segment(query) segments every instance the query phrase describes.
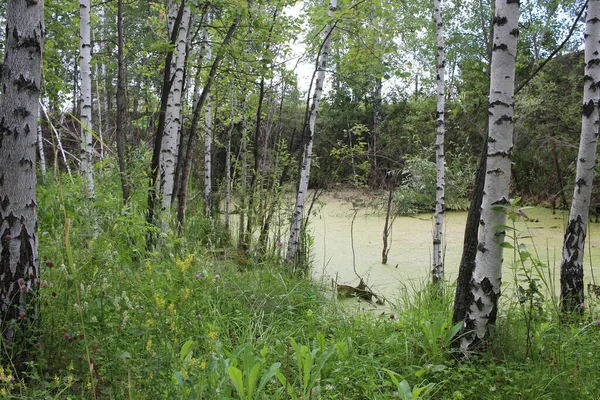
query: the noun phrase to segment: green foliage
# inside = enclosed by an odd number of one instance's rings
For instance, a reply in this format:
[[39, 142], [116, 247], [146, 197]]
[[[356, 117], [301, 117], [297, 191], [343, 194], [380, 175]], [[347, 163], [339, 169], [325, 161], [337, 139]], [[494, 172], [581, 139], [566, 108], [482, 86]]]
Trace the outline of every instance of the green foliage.
[[[120, 206], [118, 174], [106, 165], [101, 183], [105, 196], [90, 205], [99, 215], [95, 220], [77, 202], [85, 195], [84, 182], [51, 182], [40, 188], [40, 254], [44, 260], [40, 289], [40, 316], [36, 333], [31, 342], [38, 350], [26, 374], [17, 376], [8, 361], [0, 368], [0, 397], [20, 399], [72, 398], [283, 399], [360, 399], [427, 398], [480, 399], [483, 390], [490, 399], [517, 398], [592, 398], [600, 382], [597, 374], [600, 364], [596, 351], [598, 310], [591, 304], [588, 318], [572, 325], [561, 324], [549, 319], [549, 313], [531, 325], [529, 358], [525, 358], [527, 319], [523, 312], [509, 312], [499, 319], [496, 340], [489, 353], [472, 362], [456, 361], [450, 345], [460, 325], [451, 325], [452, 292], [439, 293], [422, 283], [404, 289], [395, 309], [378, 316], [354, 312], [332, 301], [327, 290], [299, 276], [283, 272], [280, 264], [264, 261], [241, 272], [228, 254], [236, 256], [235, 250], [224, 248], [215, 258], [213, 249], [202, 246], [200, 234], [184, 241], [165, 235], [163, 245], [157, 253], [145, 253], [143, 239], [148, 228], [142, 224], [144, 196], [134, 196], [125, 211]], [[65, 213], [72, 220], [69, 233], [73, 264], [70, 269], [65, 244]]]
[[[436, 175], [436, 168], [435, 163], [419, 157], [410, 157], [405, 160], [404, 176], [396, 191], [394, 197], [397, 212], [401, 214], [413, 214], [433, 211], [435, 207]], [[445, 188], [446, 208], [452, 210], [466, 210], [469, 206], [469, 200], [472, 190], [472, 180], [474, 167], [472, 158], [465, 155], [457, 157], [449, 157], [450, 160], [446, 167], [446, 183]]]

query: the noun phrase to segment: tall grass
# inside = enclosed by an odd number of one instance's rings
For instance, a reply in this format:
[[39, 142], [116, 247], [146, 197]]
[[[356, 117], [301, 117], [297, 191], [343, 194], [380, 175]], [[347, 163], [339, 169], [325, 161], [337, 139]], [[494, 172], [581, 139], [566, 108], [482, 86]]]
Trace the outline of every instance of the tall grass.
[[[400, 288], [394, 308], [380, 308], [375, 312], [358, 311], [354, 299], [338, 301], [330, 290], [301, 276], [289, 274], [275, 256], [268, 262], [252, 263], [251, 255], [219, 250], [229, 244], [221, 232], [215, 230], [192, 209], [186, 239], [164, 234], [161, 247], [148, 253], [143, 242], [150, 227], [144, 222], [144, 194], [136, 195], [127, 207], [120, 206], [118, 174], [106, 169], [98, 191], [104, 195], [86, 206], [82, 182], [49, 182], [40, 189], [40, 256], [44, 260], [39, 297], [40, 318], [31, 340], [37, 350], [25, 374], [16, 376], [8, 354], [3, 354], [0, 372], [0, 398], [25, 399], [231, 399], [383, 399], [406, 398], [474, 399], [597, 399], [600, 385], [599, 326], [597, 310], [592, 307], [583, 319], [563, 325], [549, 312], [528, 327], [527, 316], [517, 298], [505, 302], [490, 351], [469, 361], [458, 358], [450, 345], [458, 330], [451, 322], [452, 286], [443, 293], [433, 292], [425, 281]], [[65, 218], [71, 219], [69, 248], [65, 247]], [[72, 265], [67, 257], [68, 249], [72, 254]]]

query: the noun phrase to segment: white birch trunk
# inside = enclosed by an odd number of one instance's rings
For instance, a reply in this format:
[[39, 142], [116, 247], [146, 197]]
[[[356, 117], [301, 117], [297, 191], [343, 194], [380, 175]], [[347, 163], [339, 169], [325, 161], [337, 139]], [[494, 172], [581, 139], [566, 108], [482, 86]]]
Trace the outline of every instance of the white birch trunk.
[[434, 0], [434, 7], [436, 27], [437, 51], [437, 101], [436, 142], [435, 146], [436, 152], [436, 190], [435, 221], [433, 237], [433, 262], [432, 279], [434, 283], [442, 282], [444, 276], [443, 253], [443, 227], [445, 207], [445, 172], [444, 149], [445, 121], [444, 111], [445, 93], [445, 53], [444, 32], [442, 16], [442, 0]]
[[87, 184], [87, 192], [89, 198], [94, 198], [93, 161], [92, 108], [92, 83], [91, 60], [90, 19], [90, 0], [80, 0], [80, 64], [81, 86], [81, 119], [81, 170]]
[[226, 167], [226, 187], [225, 210], [225, 229], [229, 235], [230, 228], [231, 202], [232, 177], [231, 176], [231, 152], [232, 136], [235, 125], [234, 94], [234, 87], [232, 83], [231, 87], [230, 100], [230, 126], [227, 133], [226, 162], [225, 169]]
[[[212, 105], [210, 91], [207, 95], [205, 102], [205, 119], [204, 158], [204, 191], [205, 213], [206, 216], [210, 216], [212, 203], [212, 151], [213, 137], [212, 114]], [[212, 55], [211, 47], [207, 36], [206, 45], [206, 59], [211, 61]]]
[[[319, 105], [322, 95], [328, 56], [330, 48], [332, 32], [335, 26], [331, 21], [326, 28], [325, 33], [325, 39], [321, 51], [314, 93], [308, 123], [308, 134], [307, 141], [300, 173], [300, 179], [295, 208], [293, 213], [286, 257], [287, 263], [296, 263], [300, 244], [301, 233], [304, 214], [304, 205], [309, 183], [310, 172], [315, 124]], [[330, 0], [329, 15], [331, 19], [337, 7], [337, 0]]]
[[563, 311], [571, 312], [575, 311], [584, 312], [584, 302], [583, 263], [584, 249], [593, 181], [598, 136], [599, 132], [599, 117], [598, 106], [600, 82], [600, 0], [589, 0], [586, 19], [585, 46], [585, 68], [582, 121], [582, 127], [577, 164], [575, 188], [567, 227], [564, 239], [561, 268], [561, 307]]
[[43, 179], [47, 173], [47, 168], [45, 155], [43, 143], [43, 139], [41, 123], [41, 107], [38, 103], [38, 114], [37, 137], [37, 141], [38, 149], [40, 160], [40, 166]]
[[[181, 127], [181, 116], [183, 83], [184, 69], [186, 54], [186, 48], [190, 18], [191, 13], [189, 7], [185, 6], [177, 35], [176, 47], [171, 67], [172, 71], [172, 83], [168, 97], [166, 112], [164, 133], [162, 138], [159, 165], [159, 190], [161, 201], [161, 211], [166, 212], [165, 219], [170, 212], [173, 196], [174, 177], [177, 161], [179, 138]], [[171, 35], [174, 22], [177, 16], [180, 4], [171, 2], [169, 6], [169, 30]]]
[[[3, 347], [12, 345], [16, 335], [20, 332], [27, 336], [27, 329], [35, 319], [36, 307], [34, 303], [39, 282], [36, 187], [36, 148], [40, 90], [41, 86], [41, 65], [44, 31], [44, 0], [33, 1], [9, 1], [6, 8], [6, 29], [4, 61], [0, 76], [0, 158], [0, 243], [0, 323]], [[18, 364], [25, 362], [20, 358], [27, 357], [27, 352], [15, 350], [16, 357], [9, 361]], [[19, 343], [24, 343], [30, 338], [26, 336], [19, 339]], [[2, 350], [11, 355], [11, 349]]]
[[477, 252], [475, 262], [475, 267], [471, 281], [471, 293], [464, 324], [465, 333], [461, 341], [461, 350], [466, 354], [488, 338], [497, 318], [501, 281], [501, 271], [503, 258], [502, 245], [505, 235], [504, 227], [506, 220], [506, 207], [509, 203], [509, 190], [514, 124], [514, 82], [519, 13], [519, 2], [514, 0], [496, 0], [496, 9], [494, 21], [494, 31], [489, 102], [489, 132], [486, 173]]

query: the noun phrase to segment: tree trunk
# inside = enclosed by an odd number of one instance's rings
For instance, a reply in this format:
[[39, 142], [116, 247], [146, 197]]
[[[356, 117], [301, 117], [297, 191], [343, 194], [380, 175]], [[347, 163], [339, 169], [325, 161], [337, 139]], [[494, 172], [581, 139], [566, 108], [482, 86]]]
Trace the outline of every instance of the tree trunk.
[[80, 0], [80, 64], [81, 86], [81, 113], [80, 117], [81, 125], [81, 170], [87, 183], [87, 194], [90, 199], [94, 198], [93, 162], [92, 107], [92, 84], [91, 61], [90, 16], [90, 0]]
[[596, 157], [599, 119], [598, 104], [599, 97], [598, 92], [600, 85], [600, 56], [598, 50], [598, 44], [600, 40], [600, 0], [589, 0], [586, 21], [585, 46], [585, 68], [582, 121], [582, 129], [578, 157], [575, 187], [569, 218], [564, 239], [561, 268], [561, 308], [563, 312], [584, 312], [583, 262], [584, 249]]
[[117, 105], [116, 126], [116, 137], [119, 169], [123, 199], [123, 203], [127, 205], [130, 195], [130, 191], [125, 168], [125, 155], [124, 138], [127, 127], [127, 96], [125, 70], [124, 55], [123, 11], [123, 0], [118, 0], [117, 21], [118, 70], [117, 85], [117, 96], [116, 101]]
[[444, 33], [442, 15], [442, 0], [434, 0], [437, 46], [437, 103], [436, 142], [435, 146], [436, 152], [436, 190], [435, 221], [433, 237], [433, 258], [432, 281], [435, 284], [441, 283], [444, 278], [443, 251], [443, 227], [445, 207], [445, 175], [444, 146], [445, 124], [444, 110], [445, 94], [445, 64]]
[[[317, 70], [317, 76], [311, 109], [308, 124], [308, 134], [300, 173], [300, 177], [295, 208], [293, 213], [286, 257], [287, 262], [297, 264], [300, 245], [301, 232], [303, 227], [304, 209], [304, 204], [309, 182], [313, 143], [315, 124], [319, 105], [322, 95], [328, 56], [330, 47], [332, 34], [335, 24], [331, 21], [326, 28], [324, 42], [320, 54]], [[337, 7], [337, 0], [330, 0], [329, 13], [331, 19]]]
[[40, 89], [41, 85], [41, 59], [44, 33], [43, 18], [44, 1], [9, 0], [6, 9], [6, 42], [3, 67], [0, 71], [0, 85], [2, 92], [0, 100], [0, 185], [0, 316], [3, 341], [3, 359], [13, 361], [18, 369], [25, 366], [21, 363], [31, 360], [32, 355], [27, 356], [28, 344], [33, 342], [27, 329], [34, 321], [37, 308], [35, 302], [39, 281], [39, 275], [36, 203], [36, 147]]
[[[190, 171], [197, 140], [197, 129], [191, 129], [186, 150], [186, 155], [182, 170], [180, 189], [178, 197], [178, 234], [182, 236], [185, 217], [187, 193]], [[201, 94], [194, 106], [194, 113], [191, 125], [192, 127], [197, 126], [199, 116], [199, 112], [202, 108], [212, 86], [219, 65], [223, 56], [223, 49], [229, 44], [240, 20], [236, 18], [230, 27], [221, 45], [221, 51], [218, 52], [213, 62], [206, 82]]]
[[37, 137], [38, 153], [39, 153], [41, 173], [43, 181], [47, 173], [47, 167], [44, 149], [43, 142], [42, 128], [40, 123], [41, 119], [41, 105], [38, 104], [38, 116]]
[[496, 0], [496, 9], [494, 21], [494, 39], [492, 55], [489, 103], [489, 124], [486, 175], [484, 187], [478, 244], [474, 270], [471, 282], [471, 293], [464, 324], [464, 334], [461, 340], [461, 348], [466, 354], [489, 338], [491, 329], [496, 322], [500, 292], [502, 269], [502, 244], [505, 236], [506, 208], [509, 203], [509, 191], [514, 124], [514, 83], [515, 65], [518, 31], [519, 3], [514, 0]]
[[[212, 202], [212, 154], [213, 136], [212, 109], [211, 94], [209, 90], [206, 95], [205, 106], [204, 133], [205, 133], [204, 142], [204, 206], [205, 216], [210, 217], [212, 212], [211, 210]], [[209, 61], [212, 57], [210, 42], [207, 47], [206, 57]]]
[[487, 140], [483, 147], [478, 168], [476, 172], [475, 183], [465, 226], [465, 231], [463, 245], [463, 251], [459, 267], [458, 277], [456, 283], [456, 289], [454, 302], [453, 319], [454, 324], [464, 320], [466, 315], [467, 309], [470, 303], [470, 285], [475, 264], [475, 259], [477, 252], [479, 223], [481, 215], [481, 208], [485, 178], [487, 155]]
[[[166, 55], [162, 86], [161, 91], [161, 103], [158, 122], [155, 135], [153, 152], [149, 174], [150, 178], [147, 201], [148, 205], [147, 222], [151, 224], [155, 224], [155, 210], [158, 199], [157, 193], [157, 187], [159, 180], [159, 169], [161, 153], [162, 141], [165, 125], [167, 104], [171, 85], [171, 66], [173, 55], [173, 51], [169, 50]], [[186, 0], [181, 0], [176, 20], [174, 22], [170, 39], [171, 45], [175, 46], [180, 24], [183, 16]], [[154, 241], [150, 236], [146, 246], [152, 246]]]
[[[182, 96], [187, 42], [190, 17], [190, 10], [186, 3], [184, 7], [181, 23], [176, 26], [175, 22], [178, 14], [178, 6], [171, 3], [169, 7], [169, 25], [172, 37], [176, 37], [176, 53], [171, 65], [171, 85], [167, 102], [164, 132], [162, 138], [159, 171], [160, 180], [158, 189], [161, 200], [161, 210], [163, 215], [162, 226], [166, 226], [172, 203], [175, 170], [181, 124]], [[176, 32], [171, 31], [176, 28]]]
[[231, 190], [232, 186], [231, 171], [231, 152], [232, 136], [235, 124], [234, 93], [234, 87], [232, 83], [231, 87], [230, 100], [230, 126], [227, 132], [226, 156], [225, 168], [226, 172], [226, 180], [225, 217], [225, 228], [228, 235], [230, 231], [231, 200]]

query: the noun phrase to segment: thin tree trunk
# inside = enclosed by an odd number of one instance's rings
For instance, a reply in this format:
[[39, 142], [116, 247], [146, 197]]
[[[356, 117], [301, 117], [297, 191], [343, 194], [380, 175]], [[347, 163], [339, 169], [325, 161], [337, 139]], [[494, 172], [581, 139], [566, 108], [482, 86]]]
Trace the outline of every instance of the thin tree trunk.
[[[186, 151], [186, 155], [182, 170], [181, 183], [178, 199], [178, 234], [182, 235], [184, 226], [186, 207], [188, 184], [191, 167], [192, 162], [197, 140], [197, 129], [190, 131]], [[198, 123], [199, 113], [198, 111], [202, 109], [212, 86], [219, 65], [222, 60], [223, 54], [223, 50], [230, 42], [239, 22], [237, 17], [230, 27], [221, 45], [221, 51], [218, 52], [212, 64], [206, 83], [200, 96], [194, 107], [195, 111], [192, 121], [192, 127]]]
[[[332, 33], [335, 25], [331, 21], [327, 27], [325, 33], [325, 37], [319, 58], [317, 76], [308, 125], [308, 135], [302, 164], [295, 208], [293, 213], [286, 257], [287, 262], [294, 264], [293, 270], [298, 261], [298, 254], [300, 247], [301, 232], [303, 228], [304, 208], [305, 198], [307, 193], [309, 181], [315, 125], [318, 109], [322, 94]], [[330, 0], [329, 13], [331, 19], [333, 14], [337, 7], [337, 0]]]
[[483, 196], [478, 245], [471, 285], [470, 300], [464, 323], [464, 333], [461, 340], [461, 348], [465, 355], [488, 339], [497, 317], [502, 273], [502, 245], [505, 236], [506, 208], [509, 203], [509, 191], [514, 124], [514, 77], [518, 31], [519, 3], [514, 0], [496, 0], [496, 9], [494, 21], [494, 39], [492, 55], [489, 103], [489, 133], [486, 172]]
[[44, 179], [47, 172], [47, 168], [45, 155], [43, 143], [43, 139], [41, 123], [41, 107], [38, 103], [38, 116], [37, 135], [37, 139], [38, 151], [40, 160], [40, 164], [42, 179]]
[[477, 251], [479, 222], [481, 217], [481, 208], [485, 178], [487, 155], [487, 139], [484, 144], [475, 178], [475, 185], [473, 192], [465, 226], [465, 231], [463, 245], [463, 251], [459, 267], [458, 277], [456, 283], [456, 289], [454, 302], [453, 319], [454, 324], [464, 320], [466, 315], [467, 309], [471, 301], [470, 294], [470, 285], [475, 264], [475, 259]]
[[158, 189], [161, 200], [161, 209], [163, 213], [161, 224], [166, 227], [171, 208], [176, 164], [178, 151], [177, 146], [179, 142], [181, 123], [182, 97], [184, 78], [184, 71], [190, 16], [190, 8], [185, 4], [181, 21], [177, 26], [175, 22], [178, 14], [178, 8], [176, 4], [169, 4], [169, 23], [170, 29], [178, 31], [171, 33], [174, 38], [176, 34], [176, 53], [171, 65], [171, 85], [168, 97], [165, 120], [165, 128], [162, 138], [159, 171], [160, 180]]
[[128, 101], [127, 97], [124, 55], [123, 9], [123, 0], [118, 0], [117, 21], [118, 72], [117, 81], [117, 93], [116, 102], [117, 106], [116, 125], [116, 137], [118, 158], [119, 170], [122, 190], [123, 202], [126, 205], [130, 197], [130, 192], [129, 185], [125, 169], [125, 153], [124, 138], [127, 127], [127, 113]]
[[[171, 86], [171, 66], [173, 55], [173, 51], [169, 50], [166, 55], [161, 94], [161, 103], [158, 122], [154, 142], [154, 146], [150, 169], [150, 180], [148, 192], [148, 205], [147, 222], [151, 224], [155, 224], [155, 208], [158, 200], [157, 191], [157, 185], [159, 181], [159, 169], [162, 141], [166, 121], [166, 111], [169, 93]], [[183, 17], [186, 0], [181, 0], [181, 2], [176, 20], [174, 21], [170, 39], [171, 45], [174, 47], [176, 43], [179, 26]], [[153, 245], [154, 240], [148, 240], [147, 246]]]
[[93, 159], [92, 110], [92, 84], [91, 61], [90, 18], [90, 0], [80, 0], [80, 64], [81, 86], [81, 169], [87, 183], [87, 194], [90, 199], [94, 199]]
[[577, 162], [577, 169], [574, 193], [568, 222], [564, 239], [561, 268], [561, 308], [563, 312], [584, 312], [583, 260], [584, 249], [593, 181], [600, 118], [598, 113], [600, 78], [600, 58], [598, 47], [600, 40], [600, 0], [588, 0], [588, 6], [586, 18], [585, 51], [585, 71], [582, 116], [582, 129]]
[[36, 319], [39, 277], [36, 188], [36, 147], [40, 89], [41, 85], [41, 62], [44, 33], [44, 0], [32, 1], [8, 1], [6, 8], [6, 36], [4, 61], [0, 74], [0, 87], [2, 91], [0, 98], [0, 182], [0, 293], [0, 313], [3, 359], [11, 361], [19, 371], [26, 367], [25, 363], [33, 358], [33, 354], [28, 354], [31, 349], [27, 343], [32, 343], [29, 328]]
[[[205, 216], [210, 217], [212, 212], [212, 154], [213, 136], [212, 113], [212, 104], [210, 91], [208, 91], [206, 96], [205, 105], [204, 131], [205, 135], [204, 140], [204, 206]], [[212, 57], [212, 53], [210, 43], [208, 43], [206, 56], [209, 61]]]
[[232, 83], [231, 87], [230, 100], [230, 126], [227, 132], [226, 159], [225, 165], [226, 173], [226, 188], [225, 211], [225, 228], [227, 233], [229, 234], [230, 228], [231, 202], [231, 190], [232, 186], [231, 171], [231, 152], [232, 136], [235, 124], [234, 95], [234, 87]]
[[[392, 230], [392, 226], [395, 216], [390, 223], [390, 217], [392, 210], [393, 196], [395, 185], [391, 183], [388, 192], [388, 198], [386, 210], [386, 215], [383, 233], [382, 240], [383, 238], [382, 260], [382, 264], [387, 264], [388, 256], [390, 249], [391, 244], [389, 242]], [[395, 178], [391, 177], [390, 179], [392, 180]]]
[[432, 280], [434, 284], [442, 283], [444, 277], [443, 252], [443, 227], [445, 207], [445, 175], [444, 146], [445, 124], [444, 110], [445, 92], [445, 64], [444, 33], [442, 15], [442, 0], [434, 0], [435, 18], [436, 22], [437, 50], [437, 110], [436, 133], [436, 190], [435, 221], [433, 237], [433, 259]]
[[245, 218], [248, 212], [247, 207], [248, 200], [247, 185], [248, 163], [247, 156], [247, 99], [245, 95], [245, 89], [242, 94], [242, 116], [240, 138], [241, 169], [242, 169], [241, 175], [240, 194], [240, 212], [238, 234], [238, 248], [243, 249], [246, 243], [245, 238]]

